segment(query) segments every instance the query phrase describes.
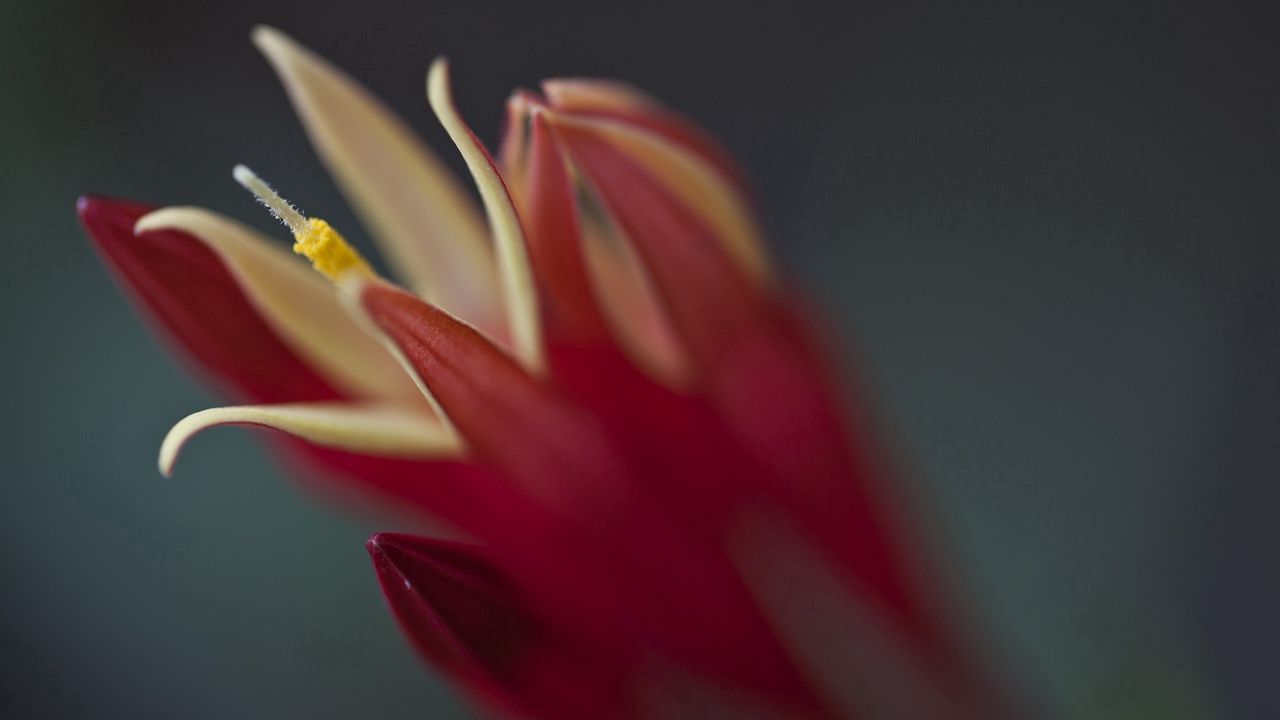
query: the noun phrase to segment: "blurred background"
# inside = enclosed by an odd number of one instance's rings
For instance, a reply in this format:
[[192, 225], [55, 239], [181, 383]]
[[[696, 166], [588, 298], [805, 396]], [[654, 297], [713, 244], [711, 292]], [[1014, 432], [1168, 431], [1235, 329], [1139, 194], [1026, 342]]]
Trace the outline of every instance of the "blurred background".
[[91, 252], [74, 219], [74, 198], [87, 192], [209, 207], [285, 237], [229, 177], [242, 160], [357, 239], [361, 230], [311, 151], [275, 77], [247, 40], [254, 22], [275, 24], [362, 80], [454, 159], [423, 98], [423, 72], [436, 53], [451, 55], [460, 107], [480, 134], [493, 142], [507, 90], [556, 74], [617, 76], [640, 84], [714, 130], [739, 157], [757, 186], [778, 259], [823, 305], [938, 516], [938, 533], [999, 646], [1051, 718], [1280, 718], [1275, 682], [1280, 431], [1280, 252], [1275, 210], [1280, 193], [1280, 116], [1274, 24], [1260, 13], [1210, 2], [1133, 9], [937, 3], [762, 4], [489, 2], [94, 2], [0, 0], [0, 184], [3, 320], [0, 512], [0, 717], [454, 717], [467, 711], [452, 692], [417, 663], [384, 610], [362, 543], [372, 529], [396, 529], [297, 492], [247, 431], [222, 430], [197, 439], [170, 482], [154, 470], [158, 442], [173, 420], [216, 401], [152, 339]]

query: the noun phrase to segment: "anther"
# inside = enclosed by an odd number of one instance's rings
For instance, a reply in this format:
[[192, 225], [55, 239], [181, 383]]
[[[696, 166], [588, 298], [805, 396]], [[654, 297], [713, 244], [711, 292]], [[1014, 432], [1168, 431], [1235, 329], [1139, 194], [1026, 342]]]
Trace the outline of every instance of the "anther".
[[336, 281], [343, 275], [353, 272], [372, 277], [374, 273], [368, 264], [346, 240], [324, 220], [317, 218], [307, 218], [290, 203], [273, 190], [268, 184], [244, 165], [236, 165], [232, 173], [237, 182], [247, 189], [279, 220], [289, 227], [295, 239], [293, 247], [294, 252], [307, 257], [315, 269], [330, 279]]

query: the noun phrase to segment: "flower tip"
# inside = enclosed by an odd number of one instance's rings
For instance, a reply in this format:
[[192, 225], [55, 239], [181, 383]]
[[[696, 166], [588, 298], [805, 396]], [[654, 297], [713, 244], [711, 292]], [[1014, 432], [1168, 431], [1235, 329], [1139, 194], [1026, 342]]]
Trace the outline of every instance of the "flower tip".
[[137, 219], [154, 210], [151, 206], [129, 201], [113, 199], [95, 195], [85, 195], [77, 199], [76, 212], [82, 226], [100, 249], [110, 252], [109, 248], [118, 248], [127, 240], [134, 236], [133, 227]]
[[172, 477], [177, 460], [183, 447], [191, 436], [192, 433], [186, 432], [181, 421], [168, 432], [162, 442], [157, 461], [157, 465], [160, 475], [167, 479]]
[[429, 67], [427, 77], [427, 93], [429, 103], [437, 115], [441, 115], [438, 105], [442, 102], [452, 102], [449, 98], [450, 91], [449, 84], [449, 62], [446, 56], [440, 55], [435, 58]]
[[269, 54], [271, 49], [283, 46], [291, 42], [291, 38], [283, 32], [272, 26], [265, 24], [257, 24], [252, 27], [250, 34], [251, 42], [261, 51]]
[[386, 558], [388, 553], [403, 544], [400, 537], [397, 533], [379, 531], [373, 534], [366, 541], [365, 546], [372, 559], [376, 562]]

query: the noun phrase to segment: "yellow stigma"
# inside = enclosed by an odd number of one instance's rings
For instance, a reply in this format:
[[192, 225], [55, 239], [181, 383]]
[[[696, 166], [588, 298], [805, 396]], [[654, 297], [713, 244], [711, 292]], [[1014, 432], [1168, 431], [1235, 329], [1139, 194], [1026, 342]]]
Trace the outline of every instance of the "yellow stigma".
[[317, 271], [334, 281], [347, 273], [355, 272], [372, 278], [375, 274], [370, 266], [344, 238], [324, 220], [317, 218], [307, 218], [291, 204], [274, 191], [267, 183], [243, 165], [237, 165], [232, 173], [235, 179], [253, 194], [278, 219], [289, 227], [295, 239], [294, 252], [307, 257]]

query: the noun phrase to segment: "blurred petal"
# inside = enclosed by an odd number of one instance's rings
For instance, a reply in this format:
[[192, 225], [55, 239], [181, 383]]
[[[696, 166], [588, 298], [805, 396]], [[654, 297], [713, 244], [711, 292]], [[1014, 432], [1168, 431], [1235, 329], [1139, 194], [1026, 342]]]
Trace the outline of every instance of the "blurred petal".
[[539, 97], [529, 91], [517, 90], [509, 97], [505, 107], [502, 136], [498, 152], [498, 163], [523, 219], [525, 213], [531, 206], [526, 203], [524, 181], [528, 152], [528, 136], [531, 129], [530, 122], [530, 111], [533, 105], [542, 103]]
[[497, 295], [498, 282], [487, 233], [473, 203], [440, 160], [418, 140], [414, 133], [396, 116], [356, 82], [276, 29], [259, 25], [252, 38], [279, 74], [314, 146], [347, 197], [371, 229], [387, 257], [416, 291], [478, 326], [493, 330], [501, 327], [502, 317]]
[[255, 402], [287, 402], [329, 400], [344, 397], [340, 390], [302, 358], [261, 315], [219, 256], [205, 243], [187, 233], [176, 231], [152, 231], [136, 237], [133, 228], [139, 219], [154, 209], [148, 205], [86, 196], [77, 203], [79, 218], [100, 254], [132, 296], [198, 366], [222, 384]]
[[[531, 258], [546, 307], [543, 308], [549, 343], [605, 347], [620, 346], [631, 361], [654, 378], [671, 385], [680, 385], [685, 378], [685, 359], [647, 275], [634, 250], [603, 207], [568, 164], [551, 134], [541, 103], [519, 92], [512, 101], [512, 107], [522, 110], [528, 117], [516, 116], [508, 120], [525, 128], [517, 139], [509, 139], [503, 150], [518, 142], [525, 201], [523, 213]], [[604, 363], [609, 361], [601, 356], [594, 361]]]
[[599, 344], [607, 342], [608, 334], [584, 261], [581, 245], [581, 217], [576, 206], [571, 180], [563, 158], [549, 137], [544, 118], [540, 114], [516, 120], [521, 124], [528, 124], [527, 139], [520, 140], [527, 146], [521, 152], [523, 156], [526, 207], [522, 217], [526, 224], [529, 252], [545, 301], [543, 309], [546, 318], [548, 336], [562, 341]]
[[433, 416], [399, 406], [343, 403], [300, 403], [296, 404], [237, 406], [206, 409], [188, 416], [173, 426], [162, 443], [159, 464], [162, 474], [169, 476], [181, 450], [192, 437], [209, 428], [225, 425], [253, 425], [279, 430], [319, 446], [366, 454], [405, 458], [448, 458], [457, 456], [460, 448], [455, 437]]
[[548, 102], [554, 109], [574, 114], [610, 118], [653, 132], [689, 152], [695, 153], [714, 167], [745, 196], [747, 192], [747, 185], [738, 166], [732, 157], [716, 139], [696, 124], [673, 111], [645, 92], [629, 84], [615, 80], [592, 78], [557, 78], [544, 80], [541, 86]]
[[602, 111], [629, 113], [653, 111], [660, 107], [659, 102], [638, 88], [621, 81], [595, 78], [552, 78], [542, 81], [541, 87], [549, 103], [558, 109], [583, 112]]
[[585, 256], [591, 282], [613, 337], [632, 361], [650, 377], [670, 387], [687, 387], [690, 383], [690, 360], [653, 285], [650, 275], [631, 241], [590, 187], [579, 181], [577, 194], [582, 230], [581, 251]]
[[796, 661], [812, 683], [844, 717], [969, 719], [1013, 717], [1007, 709], [983, 696], [981, 686], [967, 683], [961, 674], [973, 671], [946, 666], [946, 659], [936, 654], [937, 648], [922, 648], [902, 633], [894, 620], [851, 589], [850, 582], [796, 526], [764, 512], [744, 512], [728, 544], [743, 576]]
[[519, 715], [574, 718], [613, 717], [623, 709], [615, 704], [625, 697], [604, 662], [588, 660], [557, 641], [522, 603], [518, 589], [482, 555], [479, 547], [394, 533], [377, 533], [366, 543], [387, 603], [415, 647], [434, 665], [463, 682], [471, 692], [497, 709]]
[[558, 138], [586, 180], [635, 247], [683, 344], [700, 367], [709, 367], [730, 353], [756, 322], [755, 318], [765, 297], [763, 289], [751, 282], [731, 258], [721, 238], [695, 213], [645, 167], [605, 137], [574, 122], [561, 122], [562, 118], [548, 113]]
[[218, 255], [265, 320], [306, 362], [353, 397], [384, 398], [409, 402], [419, 399], [418, 389], [378, 340], [354, 322], [345, 311], [335, 287], [279, 245], [244, 226], [209, 211], [196, 208], [166, 208], [149, 214], [139, 220], [134, 230], [141, 235], [156, 231], [182, 231], [201, 241]]
[[511, 196], [489, 153], [459, 115], [452, 98], [447, 61], [441, 58], [433, 63], [427, 79], [428, 98], [432, 108], [461, 153], [478, 187], [495, 240], [497, 253], [497, 266], [513, 353], [526, 368], [537, 373], [543, 366], [543, 349], [535, 286], [526, 250], [523, 231]]
[[762, 236], [751, 209], [738, 186], [706, 160], [658, 134], [625, 121], [608, 118], [591, 118], [555, 113], [556, 124], [572, 125], [585, 132], [589, 132], [612, 144], [647, 172], [707, 227], [722, 243], [747, 276], [761, 282], [768, 281], [771, 271], [763, 246]]

